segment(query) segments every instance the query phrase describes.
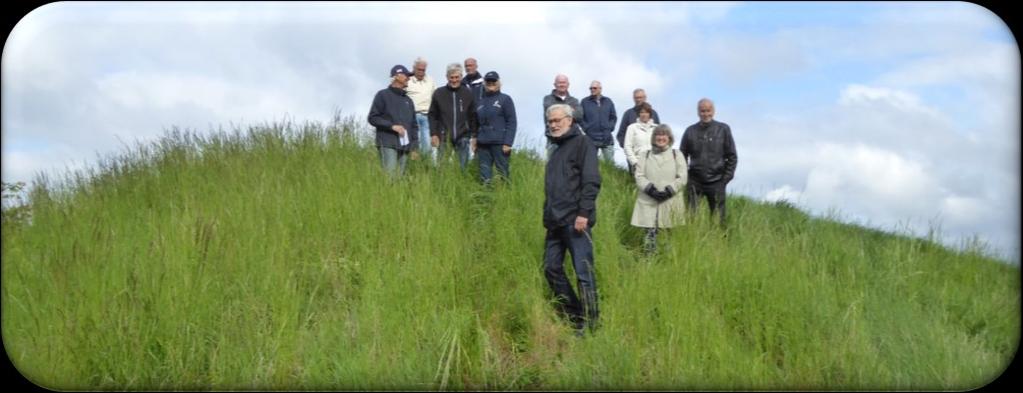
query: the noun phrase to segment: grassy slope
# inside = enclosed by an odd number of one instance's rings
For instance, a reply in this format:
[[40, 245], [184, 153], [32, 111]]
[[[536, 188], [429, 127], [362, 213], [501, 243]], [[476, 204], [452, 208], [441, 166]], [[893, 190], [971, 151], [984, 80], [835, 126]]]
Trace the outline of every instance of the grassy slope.
[[731, 195], [728, 231], [713, 228], [705, 214], [661, 237], [661, 253], [651, 259], [639, 257], [640, 232], [629, 226], [635, 188], [624, 172], [605, 166], [594, 235], [603, 329], [583, 340], [575, 339], [552, 314], [541, 269], [543, 164], [533, 156], [516, 152], [512, 159], [512, 183], [488, 192], [454, 166], [436, 170], [414, 162], [405, 181], [386, 186], [374, 151], [339, 127], [314, 125], [262, 127], [205, 137], [175, 132], [153, 146], [139, 146], [107, 161], [93, 173], [70, 174], [58, 184], [41, 179], [33, 197], [32, 225], [4, 222], [2, 244], [2, 335], [8, 355], [23, 374], [42, 386], [61, 389], [118, 388], [239, 389], [250, 388], [562, 389], [605, 388], [742, 389], [970, 389], [997, 377], [1016, 353], [1020, 330], [1020, 270], [973, 253], [955, 253], [932, 243], [813, 218], [784, 204], [766, 204]]

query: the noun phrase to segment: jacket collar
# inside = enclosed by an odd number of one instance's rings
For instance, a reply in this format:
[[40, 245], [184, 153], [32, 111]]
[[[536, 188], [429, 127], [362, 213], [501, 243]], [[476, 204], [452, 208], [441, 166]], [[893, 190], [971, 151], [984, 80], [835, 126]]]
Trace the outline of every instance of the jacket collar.
[[559, 144], [559, 145], [572, 138], [583, 134], [579, 125], [575, 123], [573, 123], [570, 129], [564, 134], [559, 137], [555, 137], [548, 131], [546, 137], [553, 143]]
[[407, 94], [406, 90], [394, 87], [389, 85], [388, 88], [391, 91], [396, 94], [401, 95], [407, 95]]

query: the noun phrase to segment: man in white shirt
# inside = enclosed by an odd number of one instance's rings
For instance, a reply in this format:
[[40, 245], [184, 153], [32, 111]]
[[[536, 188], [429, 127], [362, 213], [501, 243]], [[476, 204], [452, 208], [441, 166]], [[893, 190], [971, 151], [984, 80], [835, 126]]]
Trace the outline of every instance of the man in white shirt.
[[[433, 79], [426, 75], [427, 62], [423, 57], [419, 57], [414, 61], [413, 68], [413, 77], [409, 79], [406, 90], [407, 94], [413, 101], [415, 109], [415, 119], [419, 127], [419, 149], [420, 153], [436, 162], [436, 157], [430, 143], [430, 133], [428, 115], [432, 95], [436, 88], [435, 84]], [[416, 154], [414, 151], [411, 157], [416, 158]]]

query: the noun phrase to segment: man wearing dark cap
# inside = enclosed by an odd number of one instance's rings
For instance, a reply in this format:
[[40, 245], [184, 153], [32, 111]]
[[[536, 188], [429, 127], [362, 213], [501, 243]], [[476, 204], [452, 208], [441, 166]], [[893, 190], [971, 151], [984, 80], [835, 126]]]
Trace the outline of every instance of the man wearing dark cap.
[[476, 108], [479, 125], [477, 140], [477, 152], [481, 179], [484, 184], [490, 184], [492, 175], [492, 166], [496, 166], [500, 176], [506, 179], [509, 177], [509, 161], [517, 127], [516, 112], [512, 98], [500, 91], [501, 85], [499, 73], [490, 70], [484, 77], [484, 92]]
[[402, 65], [395, 65], [390, 70], [391, 82], [388, 87], [377, 92], [370, 109], [367, 121], [376, 128], [376, 135], [375, 142], [383, 168], [392, 178], [404, 174], [408, 156], [418, 143], [418, 125], [415, 119], [415, 110], [413, 102], [405, 92], [411, 72]]

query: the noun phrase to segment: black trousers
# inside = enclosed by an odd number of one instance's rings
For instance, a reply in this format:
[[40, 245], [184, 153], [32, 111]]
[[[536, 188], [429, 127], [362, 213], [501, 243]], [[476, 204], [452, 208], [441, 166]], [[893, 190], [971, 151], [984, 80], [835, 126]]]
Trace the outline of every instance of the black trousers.
[[[567, 317], [573, 323], [575, 328], [580, 329], [587, 323], [593, 329], [599, 319], [599, 315], [593, 258], [593, 247], [591, 241], [591, 228], [587, 228], [584, 232], [579, 232], [574, 229], [574, 223], [554, 229], [547, 229], [545, 243], [544, 270], [547, 281], [555, 296], [555, 307], [561, 317]], [[581, 297], [576, 295], [566, 275], [564, 267], [565, 250], [570, 251]]]
[[700, 199], [706, 197], [712, 217], [716, 212], [719, 216], [720, 225], [725, 225], [726, 215], [726, 182], [723, 180], [711, 183], [701, 183], [690, 180], [687, 185], [685, 195], [689, 211], [695, 213]]

